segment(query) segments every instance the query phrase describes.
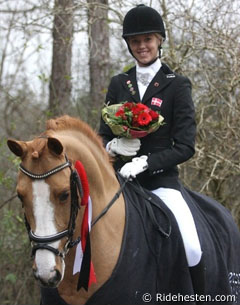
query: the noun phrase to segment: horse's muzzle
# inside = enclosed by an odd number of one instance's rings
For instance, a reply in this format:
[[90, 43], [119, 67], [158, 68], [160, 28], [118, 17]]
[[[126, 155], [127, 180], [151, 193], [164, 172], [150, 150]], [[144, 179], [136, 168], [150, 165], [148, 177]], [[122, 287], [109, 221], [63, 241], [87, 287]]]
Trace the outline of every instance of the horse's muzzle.
[[38, 280], [43, 287], [48, 287], [53, 288], [57, 287], [60, 282], [62, 278], [62, 276], [59, 270], [55, 269], [51, 271], [50, 272], [48, 277], [43, 277], [38, 273], [37, 269], [33, 268], [33, 273], [36, 280]]

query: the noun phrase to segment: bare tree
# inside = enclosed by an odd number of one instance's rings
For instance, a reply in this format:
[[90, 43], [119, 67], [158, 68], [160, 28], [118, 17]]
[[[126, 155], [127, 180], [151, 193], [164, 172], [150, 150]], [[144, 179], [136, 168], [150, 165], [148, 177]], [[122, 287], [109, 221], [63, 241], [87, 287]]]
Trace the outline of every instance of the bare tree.
[[108, 14], [108, 0], [88, 0], [88, 22], [89, 44], [89, 62], [90, 84], [90, 99], [88, 105], [86, 105], [88, 109], [88, 121], [94, 128], [98, 124], [99, 118], [100, 109], [102, 106], [105, 96], [109, 80], [109, 37]]
[[52, 114], [55, 115], [62, 114], [66, 112], [70, 104], [71, 92], [71, 73], [72, 51], [73, 27], [73, 0], [55, 0], [54, 12], [53, 33], [53, 42], [52, 65], [52, 71], [50, 81], [50, 87], [49, 108]]

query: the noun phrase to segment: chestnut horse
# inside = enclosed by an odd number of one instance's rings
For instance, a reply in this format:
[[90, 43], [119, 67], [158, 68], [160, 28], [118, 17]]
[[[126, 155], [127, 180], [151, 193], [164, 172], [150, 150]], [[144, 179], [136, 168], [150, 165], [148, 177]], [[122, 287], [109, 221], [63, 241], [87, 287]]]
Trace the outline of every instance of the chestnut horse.
[[[44, 134], [28, 142], [9, 140], [8, 145], [12, 152], [21, 158], [23, 168], [36, 175], [48, 172], [66, 163], [66, 156], [73, 166], [77, 160], [81, 160], [87, 175], [93, 208], [93, 220], [97, 217], [114, 196], [119, 185], [113, 167], [99, 137], [92, 131], [88, 125], [79, 120], [65, 116], [55, 120], [48, 120], [47, 129]], [[106, 214], [92, 229], [91, 234], [92, 259], [97, 279], [97, 283], [91, 285], [87, 293], [82, 289], [77, 291], [78, 276], [72, 273], [75, 254], [75, 247], [71, 248], [63, 261], [63, 258], [46, 249], [37, 249], [33, 265], [34, 276], [45, 286], [58, 286], [59, 295], [69, 304], [84, 304], [89, 297], [109, 278], [116, 263], [119, 255], [125, 223], [125, 208], [122, 194]], [[21, 171], [19, 173], [17, 188], [18, 196], [23, 204], [27, 221], [32, 231], [37, 236], [51, 236], [63, 231], [68, 227], [70, 216], [70, 168], [66, 167], [45, 179], [33, 179]], [[73, 239], [77, 239], [81, 230], [81, 225], [84, 209], [80, 209], [75, 222], [76, 226]], [[61, 252], [65, 251], [67, 236], [51, 243], [52, 247], [56, 248]]]
[[[46, 132], [28, 142], [12, 140], [8, 140], [8, 146], [15, 155], [21, 158], [17, 187], [18, 196], [22, 202], [24, 210], [27, 230], [32, 243], [33, 267], [34, 277], [46, 288], [42, 289], [42, 304], [51, 305], [69, 304], [74, 305], [107, 305], [138, 305], [146, 302], [167, 304], [166, 296], [185, 297], [189, 304], [197, 304], [197, 300], [189, 297], [205, 293], [214, 298], [222, 295], [221, 301], [225, 304], [239, 304], [240, 300], [240, 239], [239, 231], [228, 211], [212, 199], [200, 194], [186, 190], [183, 186], [181, 190], [193, 214], [200, 240], [203, 253], [202, 262], [191, 270], [188, 267], [183, 244], [176, 220], [164, 203], [153, 201], [154, 195], [146, 190], [139, 194], [139, 185], [133, 181], [129, 184], [127, 180], [119, 182], [108, 155], [96, 133], [84, 122], [67, 116], [47, 121]], [[80, 265], [78, 253], [79, 245], [82, 245], [83, 255], [81, 267], [86, 271], [73, 273], [76, 261]], [[87, 210], [86, 195], [92, 204], [92, 223], [89, 217], [91, 213], [90, 204]], [[79, 207], [79, 196], [86, 206]], [[124, 185], [132, 187], [127, 190], [122, 191]], [[85, 224], [91, 232], [83, 230]], [[90, 277], [95, 274], [97, 281]], [[213, 299], [208, 300], [204, 304], [210, 303]], [[95, 224], [91, 229], [89, 223]], [[177, 302], [184, 303], [183, 298]]]

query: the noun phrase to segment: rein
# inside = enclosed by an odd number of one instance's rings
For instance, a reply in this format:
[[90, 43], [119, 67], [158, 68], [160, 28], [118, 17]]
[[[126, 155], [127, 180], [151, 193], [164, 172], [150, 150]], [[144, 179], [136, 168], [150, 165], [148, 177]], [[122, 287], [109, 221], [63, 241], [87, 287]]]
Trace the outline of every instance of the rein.
[[129, 180], [129, 178], [125, 180], [124, 181], [117, 192], [116, 193], [112, 199], [108, 204], [96, 218], [92, 221], [91, 226], [93, 227], [100, 219], [101, 218], [105, 215], [117, 199], [118, 199], [126, 185], [126, 184]]

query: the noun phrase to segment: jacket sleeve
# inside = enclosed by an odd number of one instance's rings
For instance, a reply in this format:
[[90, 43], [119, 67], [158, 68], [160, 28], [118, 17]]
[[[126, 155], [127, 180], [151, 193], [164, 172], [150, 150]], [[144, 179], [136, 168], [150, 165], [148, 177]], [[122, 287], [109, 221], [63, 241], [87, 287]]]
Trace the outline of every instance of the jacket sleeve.
[[[110, 84], [108, 88], [108, 91], [106, 95], [105, 104], [109, 105], [117, 103], [117, 98], [116, 94], [118, 89], [118, 81], [116, 76], [112, 78]], [[100, 121], [100, 125], [98, 133], [102, 138], [103, 140], [104, 146], [106, 146], [108, 142], [112, 140], [115, 136], [112, 132], [110, 128], [104, 121], [101, 115]]]
[[172, 147], [166, 149], [159, 152], [155, 152], [150, 155], [148, 159], [149, 170], [150, 174], [156, 174], [174, 167], [179, 164], [184, 162], [193, 156], [195, 152], [194, 145], [195, 147], [195, 138], [196, 132], [195, 113], [194, 106], [191, 95], [191, 82], [186, 77], [179, 76], [174, 99], [172, 124], [170, 136], [173, 143]]

